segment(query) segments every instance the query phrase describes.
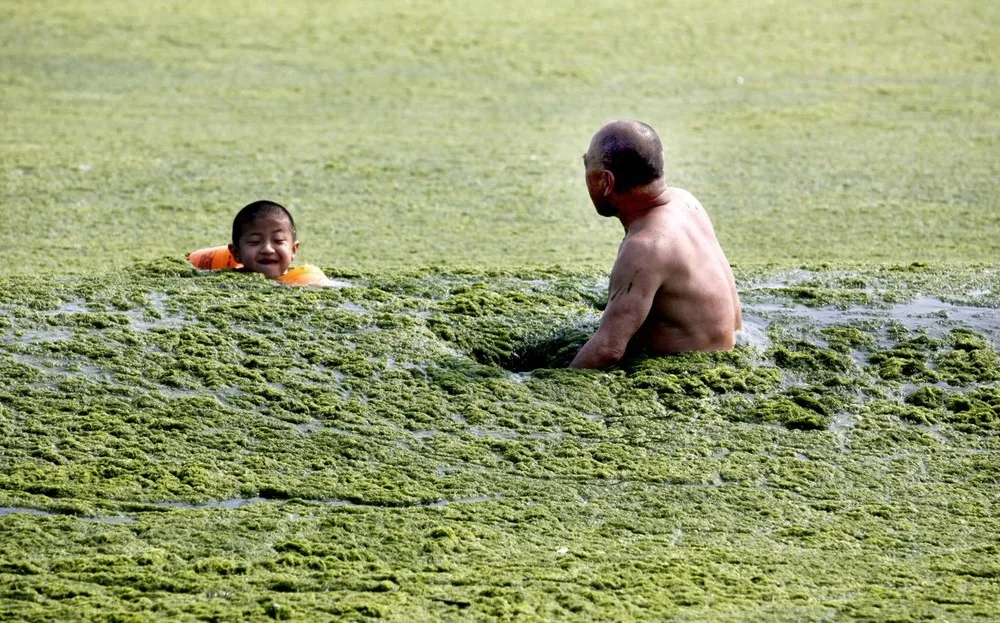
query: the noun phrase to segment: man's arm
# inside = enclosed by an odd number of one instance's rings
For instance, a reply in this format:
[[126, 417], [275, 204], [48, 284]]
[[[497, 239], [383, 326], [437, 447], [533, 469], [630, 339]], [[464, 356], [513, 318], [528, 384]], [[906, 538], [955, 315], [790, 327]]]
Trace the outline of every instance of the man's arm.
[[624, 355], [630, 339], [640, 329], [650, 310], [656, 293], [662, 282], [653, 250], [646, 245], [629, 240], [628, 246], [623, 249], [612, 271], [610, 282], [608, 304], [602, 315], [599, 329], [581, 349], [570, 365], [574, 368], [589, 368], [604, 369], [616, 363]]

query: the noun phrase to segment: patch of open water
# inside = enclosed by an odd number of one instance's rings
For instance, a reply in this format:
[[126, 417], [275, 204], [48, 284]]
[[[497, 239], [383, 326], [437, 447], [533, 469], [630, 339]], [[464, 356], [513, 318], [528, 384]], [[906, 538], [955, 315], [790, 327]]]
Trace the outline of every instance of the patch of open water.
[[939, 337], [955, 327], [965, 327], [987, 335], [995, 340], [1000, 334], [1000, 320], [996, 309], [955, 304], [931, 297], [924, 297], [905, 303], [895, 304], [885, 308], [862, 306], [839, 308], [830, 306], [810, 307], [801, 304], [768, 302], [746, 304], [745, 325], [760, 327], [793, 320], [826, 326], [872, 322], [883, 323], [887, 321], [895, 322], [911, 330], [923, 330], [933, 337]]

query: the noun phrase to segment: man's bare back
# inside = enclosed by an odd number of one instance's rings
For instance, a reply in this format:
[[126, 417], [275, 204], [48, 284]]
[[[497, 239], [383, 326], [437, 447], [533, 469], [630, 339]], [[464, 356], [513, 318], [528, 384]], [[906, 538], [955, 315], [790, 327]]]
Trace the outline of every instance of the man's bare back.
[[629, 343], [629, 352], [645, 350], [659, 354], [696, 350], [700, 351], [732, 348], [734, 341], [734, 332], [742, 328], [741, 311], [732, 270], [717, 240], [709, 217], [695, 197], [683, 189], [667, 188], [666, 205], [651, 210], [646, 217], [633, 223], [620, 247], [618, 260], [612, 272], [612, 285], [631, 280], [631, 271], [648, 271], [648, 288], [656, 288], [647, 317]]
[[[595, 136], [585, 157], [588, 189], [598, 213], [619, 218], [626, 231], [611, 276], [608, 302], [598, 330], [573, 360], [572, 367], [605, 368], [628, 354], [646, 351], [656, 354], [727, 349], [733, 346], [736, 332], [742, 328], [741, 311], [732, 270], [719, 244], [707, 213], [691, 192], [666, 186], [662, 172], [662, 149], [653, 129], [637, 122], [624, 121], [607, 124]], [[639, 168], [638, 174], [627, 167]]]

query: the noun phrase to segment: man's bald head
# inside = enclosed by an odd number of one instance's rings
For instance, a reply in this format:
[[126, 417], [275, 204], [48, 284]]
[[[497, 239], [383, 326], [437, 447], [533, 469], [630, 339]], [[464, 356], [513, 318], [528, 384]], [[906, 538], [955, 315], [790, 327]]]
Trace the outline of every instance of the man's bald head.
[[647, 124], [633, 120], [619, 120], [608, 123], [601, 127], [593, 137], [585, 161], [588, 170], [598, 166], [612, 173], [615, 181], [615, 191], [621, 192], [644, 186], [664, 176], [663, 150], [661, 142], [655, 131]]

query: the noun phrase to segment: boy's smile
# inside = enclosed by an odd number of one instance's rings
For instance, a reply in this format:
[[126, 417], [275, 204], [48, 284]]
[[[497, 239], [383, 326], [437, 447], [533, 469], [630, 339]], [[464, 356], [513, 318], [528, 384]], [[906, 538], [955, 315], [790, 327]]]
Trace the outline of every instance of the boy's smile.
[[295, 257], [299, 244], [295, 237], [292, 225], [283, 214], [266, 214], [247, 224], [244, 228], [237, 247], [230, 249], [235, 259], [243, 264], [244, 270], [251, 272], [259, 272], [272, 279], [276, 278], [284, 274]]

